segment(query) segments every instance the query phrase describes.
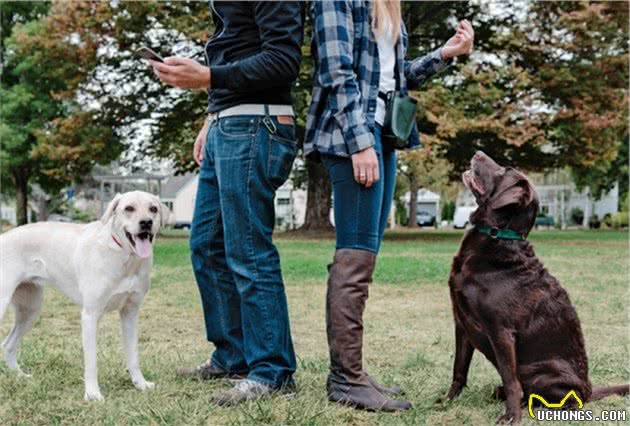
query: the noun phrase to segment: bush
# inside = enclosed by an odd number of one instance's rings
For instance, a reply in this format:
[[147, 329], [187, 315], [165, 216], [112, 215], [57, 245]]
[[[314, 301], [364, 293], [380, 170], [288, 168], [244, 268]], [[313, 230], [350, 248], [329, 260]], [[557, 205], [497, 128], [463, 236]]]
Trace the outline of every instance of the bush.
[[581, 225], [583, 222], [584, 217], [584, 213], [581, 209], [576, 207], [571, 210], [570, 215], [571, 220], [573, 224]]
[[608, 228], [612, 227], [612, 216], [610, 213], [606, 213], [608, 214], [605, 214], [602, 220], [602, 224], [603, 222]]
[[611, 221], [612, 227], [616, 229], [625, 228], [627, 228], [629, 223], [629, 216], [628, 211], [623, 211], [625, 212], [620, 212], [613, 215], [612, 214]]
[[75, 207], [70, 205], [66, 205], [61, 208], [57, 209], [56, 213], [64, 215], [70, 218], [72, 222], [81, 223], [87, 223], [96, 220], [96, 217], [92, 214], [88, 212], [78, 209]]
[[599, 219], [597, 214], [593, 214], [589, 219], [588, 224], [590, 229], [599, 229], [601, 225], [601, 221]]
[[403, 225], [407, 224], [408, 220], [408, 215], [405, 201], [401, 199], [396, 199], [395, 202], [396, 207], [395, 214], [395, 219], [397, 224]]
[[443, 203], [441, 214], [441, 219], [443, 220], [452, 221], [454, 217], [455, 207], [456, 209], [455, 202], [453, 201], [447, 201]]

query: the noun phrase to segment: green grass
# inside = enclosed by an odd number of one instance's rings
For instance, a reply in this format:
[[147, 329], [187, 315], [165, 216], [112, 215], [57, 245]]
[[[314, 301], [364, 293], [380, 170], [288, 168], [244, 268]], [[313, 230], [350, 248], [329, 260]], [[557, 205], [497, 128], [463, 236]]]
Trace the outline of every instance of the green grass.
[[[47, 290], [42, 316], [34, 330], [25, 338], [20, 357], [21, 365], [35, 376], [30, 379], [19, 378], [0, 366], [0, 424], [56, 424], [123, 425], [130, 424], [219, 425], [281, 424], [286, 425], [492, 425], [504, 407], [489, 396], [500, 380], [492, 366], [477, 352], [473, 359], [468, 386], [457, 400], [440, 406], [433, 402], [449, 388], [453, 354], [453, 328], [447, 282], [452, 256], [456, 251], [462, 234], [458, 232], [396, 232], [386, 235], [366, 312], [365, 365], [382, 382], [402, 384], [415, 408], [403, 414], [374, 414], [347, 409], [327, 402], [324, 387], [328, 362], [324, 318], [326, 266], [334, 251], [333, 239], [289, 233], [276, 239], [281, 252], [298, 363], [298, 393], [294, 399], [275, 398], [228, 409], [211, 406], [211, 393], [230, 384], [179, 380], [173, 375], [176, 367], [196, 364], [207, 358], [211, 346], [205, 341], [200, 302], [189, 262], [186, 238], [161, 238], [156, 246], [152, 288], [142, 309], [140, 328], [141, 363], [147, 379], [157, 382], [157, 389], [143, 394], [135, 390], [127, 377], [121, 350], [117, 314], [107, 314], [99, 327], [99, 377], [105, 403], [84, 403], [79, 309], [54, 290]], [[623, 383], [630, 381], [628, 319], [628, 235], [620, 232], [540, 231], [530, 236], [541, 259], [568, 290], [580, 316], [590, 359], [590, 373], [593, 384]], [[629, 400], [617, 396], [586, 405], [587, 409], [625, 409]], [[6, 335], [12, 322], [12, 314], [0, 324], [0, 335]], [[536, 424], [525, 416], [523, 424]]]

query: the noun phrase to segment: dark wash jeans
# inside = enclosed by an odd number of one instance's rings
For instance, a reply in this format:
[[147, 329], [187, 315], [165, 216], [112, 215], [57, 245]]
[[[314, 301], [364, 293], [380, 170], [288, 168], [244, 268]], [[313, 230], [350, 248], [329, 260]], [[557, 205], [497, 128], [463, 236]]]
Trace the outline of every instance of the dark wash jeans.
[[384, 151], [381, 142], [381, 129], [379, 125], [374, 130], [375, 143], [374, 148], [378, 158], [380, 179], [369, 188], [355, 182], [352, 162], [350, 158], [328, 155], [321, 155], [328, 172], [333, 186], [334, 201], [333, 206], [334, 212], [337, 249], [360, 249], [378, 253], [392, 204], [396, 180], [396, 151]]
[[[205, 156], [201, 166], [190, 240], [192, 263], [202, 300], [208, 342], [213, 342], [216, 348], [212, 356], [212, 364], [230, 372], [247, 373], [249, 378], [277, 388], [292, 381], [296, 363], [289, 323], [288, 311], [278, 252], [271, 239], [275, 220], [274, 205], [275, 190], [285, 182], [290, 172], [297, 150], [294, 125], [280, 125], [275, 117], [269, 117], [275, 125], [266, 127], [261, 116], [234, 116], [220, 119], [210, 127], [205, 148]], [[273, 135], [268, 128], [276, 129]]]

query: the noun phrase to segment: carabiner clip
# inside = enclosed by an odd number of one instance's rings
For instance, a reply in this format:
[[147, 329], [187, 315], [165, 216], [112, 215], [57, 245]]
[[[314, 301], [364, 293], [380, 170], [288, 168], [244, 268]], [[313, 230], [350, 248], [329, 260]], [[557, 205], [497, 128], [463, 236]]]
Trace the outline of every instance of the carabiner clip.
[[267, 115], [262, 119], [263, 123], [267, 129], [272, 135], [276, 133], [277, 129], [276, 125], [275, 124], [269, 115]]

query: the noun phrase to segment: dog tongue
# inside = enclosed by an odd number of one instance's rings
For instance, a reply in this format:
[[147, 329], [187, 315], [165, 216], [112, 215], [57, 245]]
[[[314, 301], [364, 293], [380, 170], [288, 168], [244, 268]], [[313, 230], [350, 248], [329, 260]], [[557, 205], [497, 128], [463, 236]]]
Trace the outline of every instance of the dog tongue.
[[135, 246], [136, 252], [140, 258], [148, 258], [151, 254], [151, 243], [149, 239], [147, 238], [143, 239], [137, 238], [135, 240]]

